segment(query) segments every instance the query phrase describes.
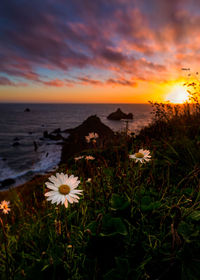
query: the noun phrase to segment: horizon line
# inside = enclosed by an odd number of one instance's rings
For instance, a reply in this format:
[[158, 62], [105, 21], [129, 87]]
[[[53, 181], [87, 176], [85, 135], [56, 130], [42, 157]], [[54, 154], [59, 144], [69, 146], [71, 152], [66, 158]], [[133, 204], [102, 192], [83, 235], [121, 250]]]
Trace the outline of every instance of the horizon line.
[[32, 102], [24, 101], [20, 102], [16, 101], [0, 101], [0, 104], [93, 104], [91, 105], [96, 104], [114, 104], [112, 105], [117, 104], [139, 104], [144, 105], [149, 104], [149, 102], [143, 103], [135, 103], [131, 102], [127, 103], [122, 102], [124, 103], [117, 102], [119, 103], [103, 102]]

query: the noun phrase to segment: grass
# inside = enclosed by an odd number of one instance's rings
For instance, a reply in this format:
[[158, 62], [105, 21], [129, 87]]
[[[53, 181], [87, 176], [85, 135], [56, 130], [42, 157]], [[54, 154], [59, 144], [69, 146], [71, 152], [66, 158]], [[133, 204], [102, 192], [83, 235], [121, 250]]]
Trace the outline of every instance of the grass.
[[[1, 199], [11, 200], [11, 212], [7, 216], [0, 212], [4, 231], [0, 231], [0, 269], [1, 279], [90, 279], [94, 280], [141, 279], [157, 279], [161, 280], [170, 278], [200, 280], [200, 240], [199, 236], [200, 224], [200, 131], [200, 123], [199, 112], [188, 107], [182, 108], [171, 107], [156, 103], [153, 123], [141, 131], [138, 136], [119, 135], [118, 142], [104, 148], [85, 151], [81, 154], [89, 154], [95, 157], [94, 161], [81, 160], [76, 162], [72, 158], [65, 164], [61, 165], [57, 171], [77, 175], [81, 179], [80, 188], [85, 191], [79, 203], [70, 205], [67, 209], [62, 205], [57, 206], [47, 202], [44, 196], [45, 190], [45, 183], [49, 176], [37, 178], [14, 191], [1, 194]], [[134, 153], [142, 147], [151, 151], [152, 160], [144, 164], [136, 163], [127, 156]], [[87, 182], [87, 178], [91, 178], [91, 182]]]

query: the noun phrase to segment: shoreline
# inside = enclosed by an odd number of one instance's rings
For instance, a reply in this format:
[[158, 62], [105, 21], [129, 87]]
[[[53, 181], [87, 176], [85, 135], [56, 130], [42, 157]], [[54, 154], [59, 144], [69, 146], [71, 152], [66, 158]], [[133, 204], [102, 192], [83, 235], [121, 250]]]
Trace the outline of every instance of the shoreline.
[[30, 194], [34, 193], [34, 192], [40, 185], [42, 190], [44, 184], [53, 173], [54, 172], [49, 172], [48, 174], [42, 175], [39, 174], [35, 176], [30, 180], [18, 186], [9, 188], [10, 189], [2, 190], [0, 192], [0, 200], [12, 200], [16, 198], [16, 194], [17, 195], [25, 199], [27, 199]]
[[99, 147], [102, 145], [105, 147], [116, 138], [114, 131], [102, 122], [101, 122], [100, 118], [95, 115], [92, 115], [85, 120], [78, 126], [74, 128], [68, 129], [68, 133], [70, 134], [67, 139], [63, 139], [62, 147], [61, 150], [60, 161], [55, 168], [55, 171], [51, 171], [46, 174], [40, 174], [36, 175], [30, 180], [18, 186], [10, 188], [11, 189], [0, 190], [0, 200], [5, 198], [9, 199], [13, 193], [29, 193], [37, 188], [38, 185], [43, 185], [45, 180], [59, 168], [61, 164], [67, 164], [68, 160], [76, 155], [77, 155], [88, 149], [94, 148], [94, 146], [86, 142], [85, 136], [92, 132], [98, 133], [98, 140], [97, 140]]

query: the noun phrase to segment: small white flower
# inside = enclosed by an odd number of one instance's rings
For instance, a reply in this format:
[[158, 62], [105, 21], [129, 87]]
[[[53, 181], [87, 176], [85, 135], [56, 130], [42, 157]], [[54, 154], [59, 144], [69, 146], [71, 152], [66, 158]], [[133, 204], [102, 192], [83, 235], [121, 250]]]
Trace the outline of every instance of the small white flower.
[[129, 155], [130, 160], [131, 159], [133, 159], [137, 162], [140, 161], [138, 162], [144, 163], [146, 160], [147, 162], [151, 160], [151, 157], [150, 152], [151, 151], [147, 150], [140, 149], [138, 152], [132, 155]]
[[50, 203], [57, 203], [57, 205], [60, 203], [65, 205], [66, 209], [68, 206], [68, 202], [71, 203], [77, 203], [80, 197], [77, 195], [81, 195], [83, 190], [78, 190], [76, 189], [78, 186], [80, 182], [78, 179], [78, 177], [74, 177], [74, 175], [69, 176], [69, 178], [67, 174], [60, 173], [56, 173], [56, 176], [50, 176], [49, 179], [50, 182], [45, 182], [46, 186], [52, 191], [45, 193], [45, 196], [47, 196], [47, 200], [52, 202]]
[[91, 140], [95, 140], [96, 142], [95, 138], [96, 139], [100, 136], [96, 133], [92, 132], [91, 133], [90, 132], [88, 136], [85, 136], [86, 141], [88, 144]]
[[91, 182], [92, 179], [90, 178], [88, 178], [86, 182]]
[[90, 156], [85, 156], [85, 159], [88, 160], [94, 160], [95, 158], [94, 157], [89, 155]]
[[3, 212], [4, 214], [8, 214], [10, 210], [11, 211], [12, 210], [8, 207], [11, 207], [9, 206], [10, 202], [8, 201], [3, 200], [0, 204], [0, 208]]
[[84, 156], [78, 156], [80, 157], [75, 157], [74, 160], [77, 161], [84, 158]]

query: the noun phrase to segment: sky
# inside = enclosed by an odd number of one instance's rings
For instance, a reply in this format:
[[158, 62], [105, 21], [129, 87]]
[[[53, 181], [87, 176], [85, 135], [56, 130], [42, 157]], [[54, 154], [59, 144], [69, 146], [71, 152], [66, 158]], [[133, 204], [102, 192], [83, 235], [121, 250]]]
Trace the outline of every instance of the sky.
[[0, 102], [53, 102], [86, 103], [146, 103], [150, 100], [159, 102], [164, 101], [168, 93], [173, 92], [173, 88], [183, 84], [188, 75], [185, 69], [189, 68], [195, 73], [199, 71], [200, 51], [200, 0], [194, 0], [43, 0], [36, 0], [32, 1], [22, 0], [3, 0], [0, 4]]

